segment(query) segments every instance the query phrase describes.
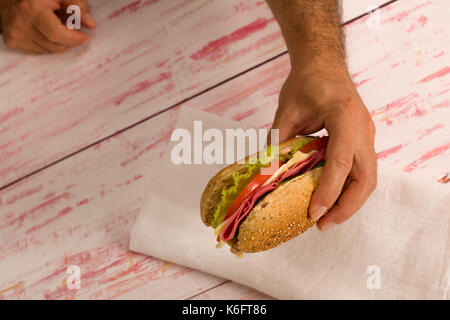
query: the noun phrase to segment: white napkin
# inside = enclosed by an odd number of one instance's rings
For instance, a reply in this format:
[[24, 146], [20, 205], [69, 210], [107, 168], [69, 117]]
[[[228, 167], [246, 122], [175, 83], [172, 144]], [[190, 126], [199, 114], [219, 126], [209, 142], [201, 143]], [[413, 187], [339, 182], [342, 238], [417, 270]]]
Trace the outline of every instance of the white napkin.
[[[376, 190], [361, 210], [345, 223], [323, 233], [314, 228], [293, 240], [267, 252], [248, 254], [239, 259], [230, 253], [227, 246], [216, 250], [213, 229], [205, 227], [200, 219], [199, 206], [201, 194], [208, 181], [222, 166], [212, 165], [174, 165], [170, 159], [171, 148], [175, 143], [170, 143], [166, 153], [152, 178], [152, 185], [146, 205], [142, 209], [131, 233], [130, 250], [142, 253], [196, 269], [249, 286], [276, 298], [289, 299], [449, 299], [450, 271], [450, 192], [446, 187], [409, 174], [394, 172], [384, 167], [379, 168], [379, 182]], [[192, 132], [194, 120], [203, 120], [203, 130], [209, 128], [245, 128], [242, 123], [230, 121], [199, 111], [183, 107], [180, 113], [176, 128], [185, 128]]]

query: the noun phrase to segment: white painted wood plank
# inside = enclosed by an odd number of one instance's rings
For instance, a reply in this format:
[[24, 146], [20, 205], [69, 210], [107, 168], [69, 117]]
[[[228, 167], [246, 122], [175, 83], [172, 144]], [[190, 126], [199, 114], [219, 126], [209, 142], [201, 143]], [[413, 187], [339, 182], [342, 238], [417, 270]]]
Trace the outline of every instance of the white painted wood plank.
[[[93, 15], [97, 21], [98, 29], [89, 32], [93, 39], [89, 45], [75, 49], [63, 55], [29, 56], [13, 52], [0, 43], [0, 187], [66, 156], [176, 103], [285, 51], [285, 46], [277, 25], [263, 0], [192, 1], [184, 0], [157, 1], [153, 0], [93, 1]], [[361, 1], [347, 0], [344, 4], [345, 17], [349, 19], [360, 13]]]

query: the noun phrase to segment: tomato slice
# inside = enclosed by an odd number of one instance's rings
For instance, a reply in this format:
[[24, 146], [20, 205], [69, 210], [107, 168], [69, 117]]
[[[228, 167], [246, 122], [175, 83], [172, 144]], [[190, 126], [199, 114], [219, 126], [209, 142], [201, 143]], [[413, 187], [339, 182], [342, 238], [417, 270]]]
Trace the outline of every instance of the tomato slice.
[[[244, 189], [237, 197], [233, 202], [230, 207], [224, 220], [228, 219], [231, 216], [238, 210], [244, 200], [255, 190], [267, 181], [271, 176], [270, 174], [259, 174], [254, 177]], [[328, 136], [324, 136], [303, 146], [299, 151], [304, 153], [308, 153], [314, 150], [318, 151], [326, 148], [329, 138]], [[284, 164], [278, 159], [278, 168]], [[216, 241], [220, 241], [220, 236], [219, 234]], [[276, 172], [274, 171], [272, 174]]]
[[308, 153], [314, 150], [316, 150], [318, 151], [323, 149], [326, 148], [329, 138], [328, 136], [324, 136], [320, 138], [310, 142], [302, 147], [300, 150], [303, 153]]
[[[256, 189], [266, 182], [271, 176], [270, 174], [264, 174], [266, 175], [259, 174], [254, 177], [244, 189], [237, 197], [233, 202], [230, 207], [225, 218], [225, 220], [229, 218], [236, 210], [238, 210], [244, 200]], [[275, 170], [282, 166], [283, 164], [279, 159], [278, 161], [278, 166]]]

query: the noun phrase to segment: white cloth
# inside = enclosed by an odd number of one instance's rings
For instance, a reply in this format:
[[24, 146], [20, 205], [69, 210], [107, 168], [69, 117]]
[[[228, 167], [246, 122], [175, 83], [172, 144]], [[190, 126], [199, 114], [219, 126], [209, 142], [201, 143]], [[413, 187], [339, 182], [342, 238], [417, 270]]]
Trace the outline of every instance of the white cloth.
[[[448, 187], [405, 173], [392, 172], [386, 167], [380, 167], [378, 187], [360, 211], [347, 222], [322, 233], [313, 228], [297, 238], [270, 251], [254, 254], [246, 254], [240, 259], [231, 254], [226, 246], [220, 249], [215, 248], [216, 243], [212, 228], [206, 228], [201, 221], [199, 207], [201, 194], [208, 181], [222, 166], [212, 165], [174, 165], [170, 159], [172, 142], [152, 179], [152, 185], [146, 205], [142, 209], [131, 233], [130, 250], [142, 253], [196, 269], [249, 286], [276, 298], [289, 299], [449, 299], [450, 269], [450, 195]], [[203, 120], [203, 130], [209, 128], [245, 128], [241, 123], [225, 120], [203, 112], [187, 108], [182, 108], [176, 127], [189, 129], [192, 133], [193, 120]]]

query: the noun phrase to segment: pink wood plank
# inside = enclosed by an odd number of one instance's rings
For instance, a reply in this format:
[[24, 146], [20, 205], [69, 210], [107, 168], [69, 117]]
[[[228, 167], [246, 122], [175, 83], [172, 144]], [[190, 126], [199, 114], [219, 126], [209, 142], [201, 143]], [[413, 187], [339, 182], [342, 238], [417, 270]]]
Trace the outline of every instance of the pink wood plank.
[[[202, 297], [217, 297], [215, 290], [229, 297], [241, 298], [253, 294], [249, 289], [232, 284], [234, 293], [226, 287], [207, 290], [223, 282], [222, 280], [131, 253], [126, 250], [130, 227], [144, 200], [155, 162], [163, 151], [178, 112], [177, 108], [157, 116], [5, 189], [0, 192], [0, 249], [0, 294], [5, 298], [145, 298], [159, 297], [188, 298], [198, 294]], [[377, 147], [380, 162], [389, 164], [399, 169], [443, 182], [448, 180], [441, 175], [449, 171], [449, 126], [443, 119], [448, 119], [450, 76], [447, 71], [450, 31], [445, 14], [446, 0], [415, 0], [397, 2], [383, 10], [383, 26], [381, 30], [368, 30], [364, 20], [354, 22], [346, 28], [350, 67], [356, 82], [364, 82], [359, 89], [374, 117], [378, 130]], [[184, 104], [257, 126], [269, 126], [275, 109], [278, 91], [289, 70], [289, 60], [283, 56]], [[65, 269], [71, 264], [79, 264], [86, 276], [81, 290], [75, 292], [64, 289]]]
[[[12, 52], [1, 45], [0, 60], [0, 187], [135, 123], [172, 105], [284, 51], [285, 47], [277, 25], [263, 0], [198, 1], [180, 0], [165, 1], [151, 0], [103, 1], [92, 1], [93, 13], [99, 28], [89, 32], [93, 38], [91, 45], [73, 50], [63, 55], [34, 57]], [[353, 6], [354, 1], [344, 1], [345, 18], [349, 19], [363, 12], [368, 5]], [[374, 0], [364, 0], [365, 4]]]
[[[0, 297], [61, 299], [80, 298], [128, 298], [170, 298], [192, 296], [222, 282], [220, 279], [155, 259], [136, 254], [128, 251], [128, 238], [131, 226], [145, 197], [150, 175], [151, 165], [164, 150], [164, 142], [169, 132], [168, 124], [172, 123], [175, 113], [165, 114], [145, 125], [146, 134], [140, 137], [132, 137], [128, 134], [118, 135], [90, 149], [97, 157], [96, 161], [91, 161], [92, 152], [84, 152], [19, 183], [1, 192], [0, 211]], [[69, 265], [79, 265], [82, 272], [82, 290], [76, 291], [67, 289], [64, 281], [67, 277], [66, 270]], [[168, 289], [177, 287], [176, 293]], [[66, 167], [69, 162], [76, 166]]]

